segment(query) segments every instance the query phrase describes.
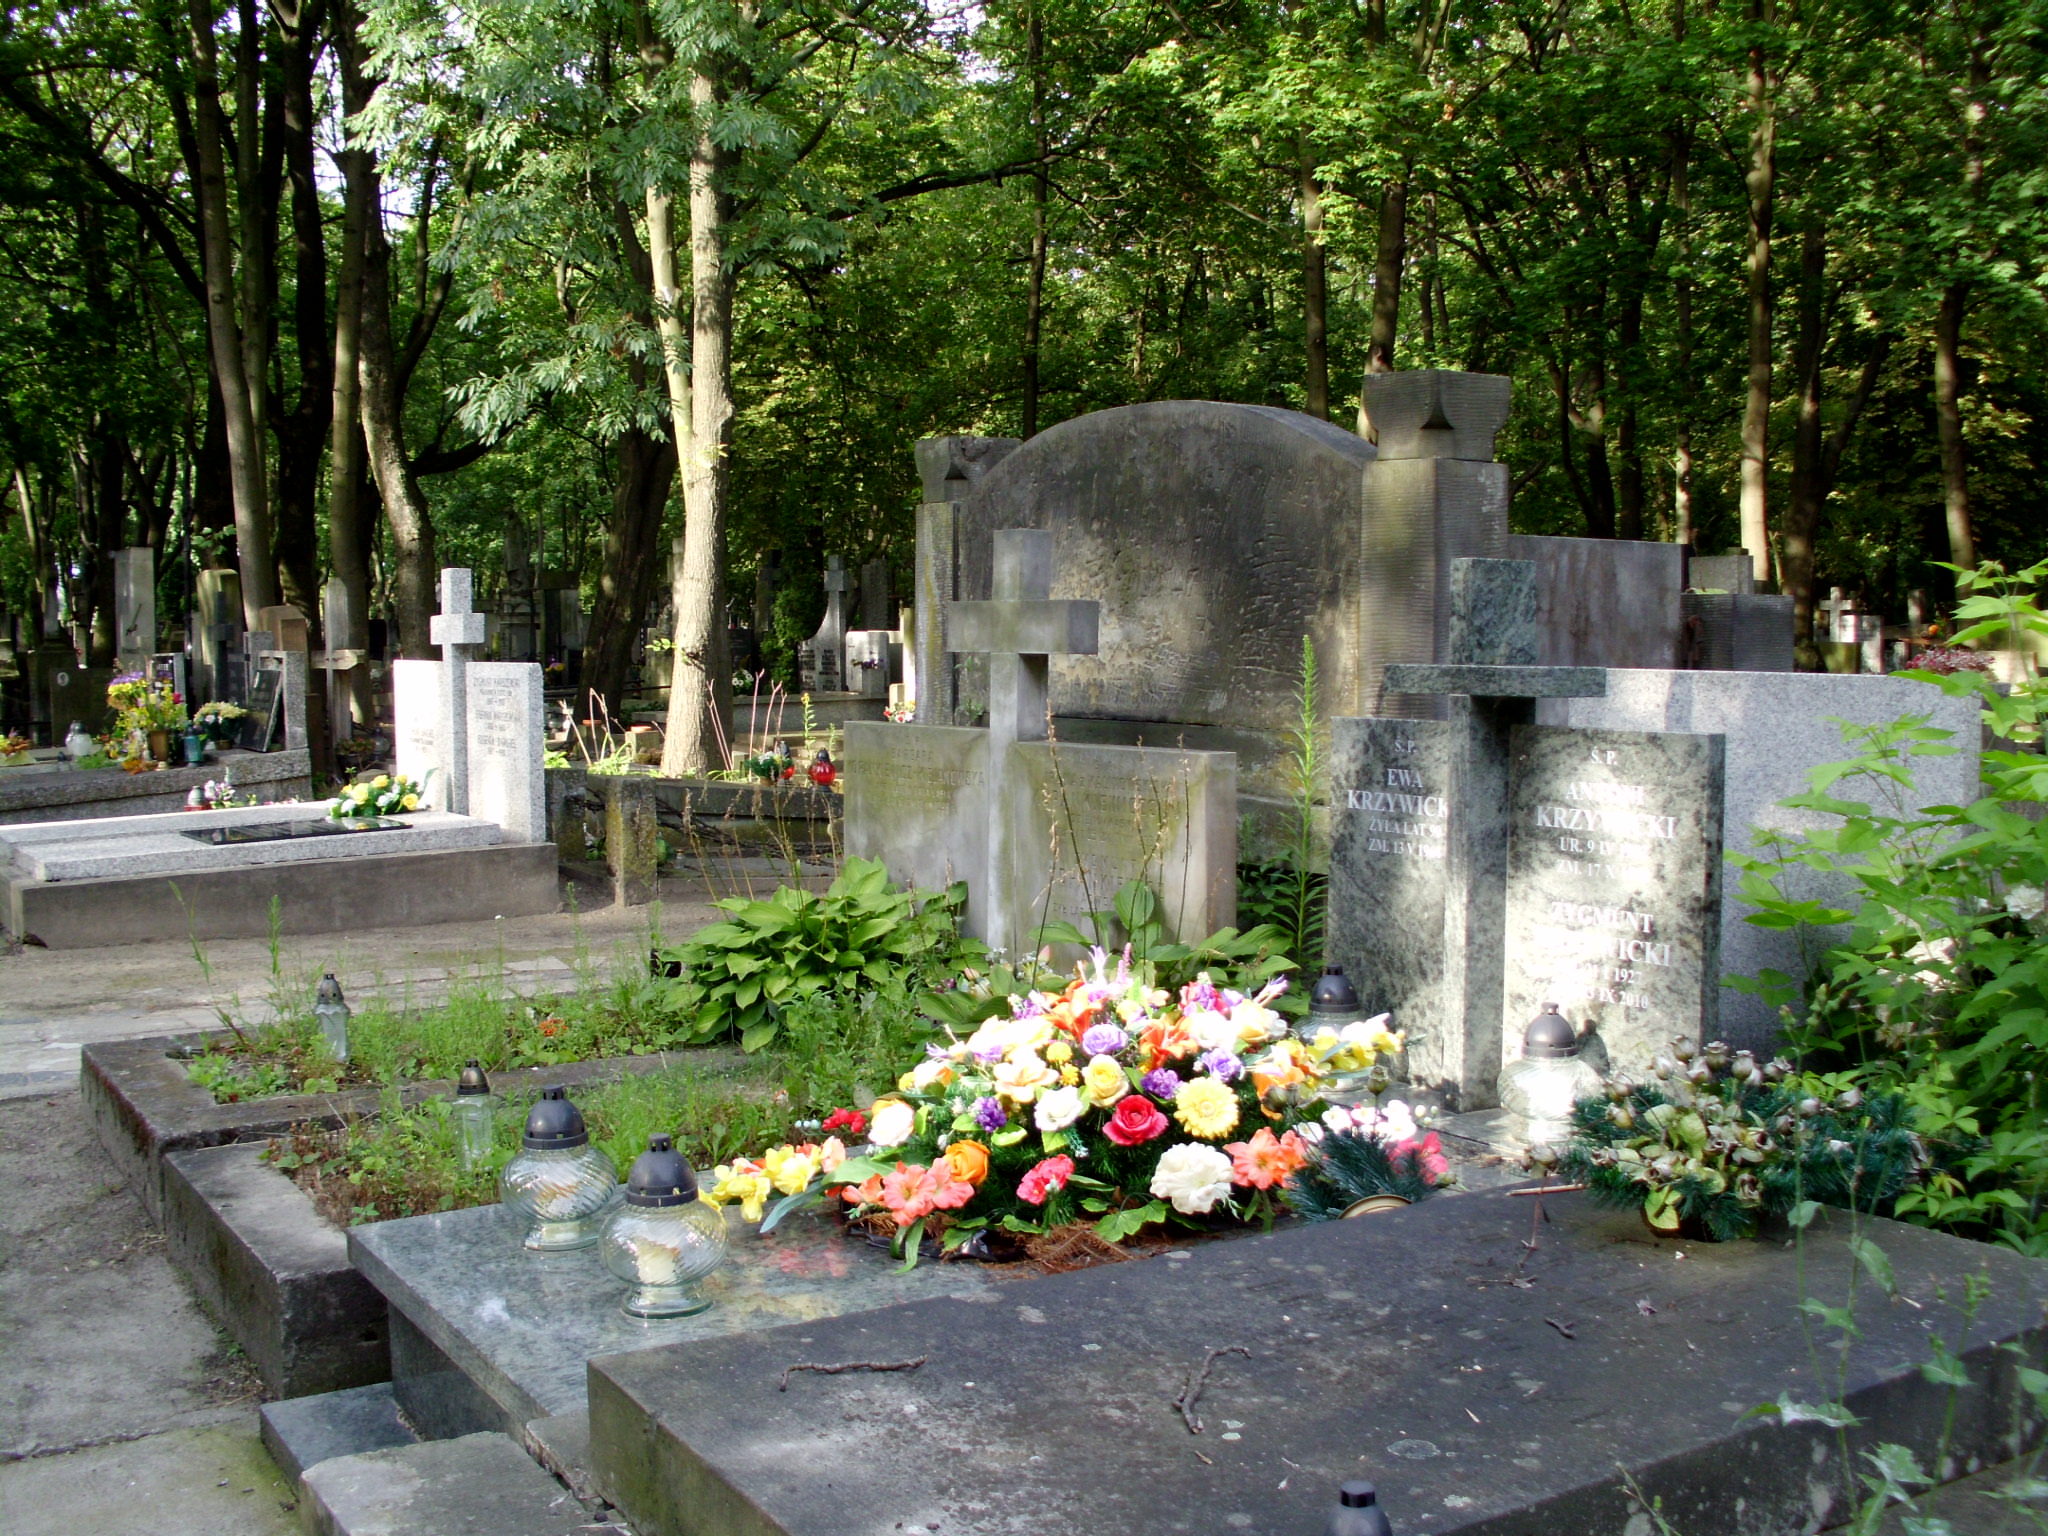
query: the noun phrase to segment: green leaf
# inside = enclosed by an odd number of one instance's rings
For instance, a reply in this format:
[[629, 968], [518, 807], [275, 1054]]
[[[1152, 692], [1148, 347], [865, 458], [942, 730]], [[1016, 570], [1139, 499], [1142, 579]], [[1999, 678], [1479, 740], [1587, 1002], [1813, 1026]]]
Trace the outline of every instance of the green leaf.
[[773, 1020], [768, 1020], [745, 1027], [741, 1040], [743, 1051], [751, 1054], [760, 1050], [772, 1042], [779, 1030], [779, 1024]]
[[1854, 1427], [1862, 1422], [1842, 1405], [1830, 1403], [1815, 1405], [1797, 1401], [1786, 1395], [1775, 1402], [1762, 1404], [1748, 1410], [1742, 1417], [1775, 1416], [1784, 1424], [1814, 1423], [1836, 1428]]
[[1793, 1206], [1787, 1217], [1788, 1224], [1797, 1229], [1803, 1229], [1810, 1225], [1822, 1209], [1819, 1203], [1811, 1200], [1802, 1200]]
[[830, 1184], [834, 1186], [864, 1183], [868, 1178], [893, 1172], [896, 1160], [892, 1158], [885, 1161], [870, 1157], [848, 1157], [837, 1166], [829, 1177]]
[[759, 1228], [759, 1235], [766, 1236], [785, 1216], [798, 1209], [818, 1202], [822, 1197], [822, 1188], [815, 1184], [795, 1194], [786, 1196], [770, 1207]]
[[1849, 1247], [1861, 1266], [1888, 1297], [1896, 1298], [1897, 1286], [1892, 1266], [1886, 1254], [1875, 1243], [1857, 1234], [1849, 1239]]
[[897, 1273], [907, 1273], [915, 1268], [919, 1260], [921, 1243], [926, 1223], [924, 1218], [920, 1218], [899, 1235], [904, 1260]]

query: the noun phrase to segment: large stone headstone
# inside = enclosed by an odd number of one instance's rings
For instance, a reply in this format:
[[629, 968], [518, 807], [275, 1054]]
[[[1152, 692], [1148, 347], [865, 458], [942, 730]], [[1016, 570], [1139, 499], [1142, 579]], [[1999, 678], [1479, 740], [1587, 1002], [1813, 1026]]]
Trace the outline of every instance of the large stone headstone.
[[228, 658], [238, 655], [243, 621], [239, 573], [231, 569], [211, 568], [198, 572], [196, 593], [197, 633], [195, 640], [199, 669], [199, 682], [208, 700], [232, 700], [240, 696], [229, 675]]
[[[1968, 804], [1981, 796], [1979, 707], [1973, 698], [1952, 697], [1927, 684], [1906, 679], [1775, 672], [1610, 671], [1606, 696], [1545, 702], [1544, 722], [1598, 730], [1719, 734], [1725, 737], [1724, 834], [1729, 850], [1759, 852], [1758, 829], [1794, 831], [1837, 824], [1823, 813], [1785, 807], [1781, 801], [1807, 791], [1812, 768], [1850, 758], [1840, 721], [1874, 726], [1914, 714], [1951, 733], [1955, 755], [1916, 759], [1913, 805]], [[1754, 976], [1766, 968], [1801, 976], [1810, 961], [1799, 934], [1758, 927], [1744, 920], [1751, 909], [1740, 900], [1737, 880], [1722, 883], [1720, 973]], [[1735, 1044], [1770, 1050], [1779, 1030], [1775, 1010], [1759, 998], [1724, 988], [1719, 1003], [1721, 1033]], [[1795, 872], [1791, 894], [1799, 899], [1838, 900], [1844, 888], [1811, 872]], [[1869, 785], [1846, 779], [1833, 786], [1835, 795], [1869, 799], [1876, 793]]]
[[441, 688], [438, 662], [403, 658], [391, 665], [394, 721], [394, 771], [421, 785], [425, 803], [437, 809], [449, 809], [447, 771], [441, 748]]
[[942, 615], [946, 604], [969, 595], [962, 589], [961, 554], [965, 505], [974, 485], [1021, 444], [1017, 439], [956, 436], [921, 440], [915, 446], [915, 458], [922, 489], [917, 525], [914, 605], [923, 621], [915, 630], [912, 668], [919, 685], [913, 693], [919, 725], [950, 725], [956, 723], [958, 658], [945, 651]]
[[812, 694], [846, 692], [845, 641], [847, 630], [846, 601], [850, 582], [841, 556], [830, 556], [822, 582], [827, 598], [826, 612], [817, 631], [799, 646], [799, 687], [801, 692]]
[[1526, 725], [1513, 731], [1507, 878], [1503, 1048], [1507, 1061], [1520, 1057], [1520, 1025], [1553, 1004], [1576, 1026], [1596, 1025], [1615, 1067], [1639, 1077], [1672, 1041], [1713, 1038], [1718, 1022], [1724, 738], [1718, 735], [1572, 730]]
[[470, 663], [466, 683], [468, 747], [469, 815], [497, 822], [512, 840], [531, 843], [547, 840], [544, 758], [545, 722], [542, 673], [538, 664], [517, 662]]

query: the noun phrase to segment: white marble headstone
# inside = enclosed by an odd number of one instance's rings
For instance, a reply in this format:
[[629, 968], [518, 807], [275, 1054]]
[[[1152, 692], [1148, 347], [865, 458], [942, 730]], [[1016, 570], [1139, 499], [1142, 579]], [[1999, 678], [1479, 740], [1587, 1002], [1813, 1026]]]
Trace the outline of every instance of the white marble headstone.
[[539, 664], [527, 662], [481, 662], [467, 666], [468, 814], [499, 823], [511, 840], [530, 843], [546, 841], [543, 675]]
[[423, 786], [423, 804], [439, 809], [448, 809], [448, 775], [440, 738], [441, 690], [440, 663], [426, 660], [397, 660], [392, 666], [396, 772]]

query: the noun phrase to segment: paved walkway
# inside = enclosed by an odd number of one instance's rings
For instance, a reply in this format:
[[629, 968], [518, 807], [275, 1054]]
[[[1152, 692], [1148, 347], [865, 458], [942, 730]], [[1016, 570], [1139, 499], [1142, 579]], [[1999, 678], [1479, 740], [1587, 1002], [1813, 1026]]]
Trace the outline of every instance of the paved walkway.
[[157, 942], [83, 950], [0, 950], [0, 1099], [48, 1092], [76, 1082], [80, 1047], [87, 1042], [218, 1028], [223, 1008], [240, 1020], [262, 1021], [271, 1015], [270, 999], [279, 983], [298, 990], [332, 969], [353, 1001], [382, 990], [430, 1000], [463, 975], [502, 974], [520, 991], [564, 990], [580, 968], [642, 963], [652, 935], [680, 938], [715, 915], [708, 903], [732, 884], [690, 873], [664, 880], [660, 904], [630, 909], [598, 904], [603, 895], [594, 885], [572, 884], [567, 910], [549, 916], [280, 939], [276, 956], [262, 938], [192, 943]]

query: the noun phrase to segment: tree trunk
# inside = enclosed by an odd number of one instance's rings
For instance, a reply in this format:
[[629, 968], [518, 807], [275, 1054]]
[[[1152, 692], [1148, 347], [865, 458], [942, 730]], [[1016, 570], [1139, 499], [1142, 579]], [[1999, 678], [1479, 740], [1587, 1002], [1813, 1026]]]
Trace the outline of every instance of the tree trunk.
[[665, 573], [660, 536], [677, 462], [675, 446], [634, 427], [622, 435], [615, 445], [618, 464], [601, 576], [589, 623], [590, 644], [584, 649], [577, 705], [579, 717], [587, 711], [594, 693], [615, 718], [619, 713], [634, 642], [659, 575]]
[[1695, 538], [1692, 429], [1693, 285], [1689, 267], [1691, 248], [1689, 173], [1690, 132], [1681, 135], [1674, 151], [1673, 188], [1677, 249], [1677, 271], [1674, 278], [1674, 304], [1677, 338], [1676, 438], [1673, 465], [1673, 539], [1681, 545], [1692, 546]]
[[1969, 499], [1966, 444], [1959, 409], [1961, 386], [1961, 334], [1966, 315], [1970, 285], [1966, 280], [1950, 284], [1943, 292], [1936, 317], [1934, 355], [1935, 400], [1950, 563], [1969, 571], [1977, 565]]
[[35, 607], [31, 620], [31, 640], [45, 636], [44, 617], [48, 611], [50, 594], [55, 590], [55, 559], [48, 541], [46, 526], [38, 514], [23, 464], [16, 463], [12, 472], [13, 485], [21, 507], [25, 536], [32, 562], [32, 585]]
[[1826, 488], [1823, 484], [1822, 360], [1826, 342], [1826, 271], [1827, 237], [1824, 224], [1816, 218], [1803, 231], [1792, 362], [1798, 393], [1789, 508], [1782, 525], [1784, 589], [1794, 601], [1795, 664], [1802, 670], [1820, 671], [1820, 656], [1813, 640], [1815, 553]]
[[[363, 496], [367, 454], [360, 419], [360, 336], [363, 275], [369, 222], [374, 215], [375, 166], [369, 151], [350, 145], [339, 151], [344, 187], [339, 273], [336, 283], [329, 460], [328, 527], [330, 568], [346, 589], [354, 632], [344, 637], [326, 636], [328, 645], [366, 646], [370, 597], [369, 548], [374, 526], [365, 509]], [[362, 74], [355, 13], [346, 0], [336, 6], [333, 27], [345, 118], [366, 107], [374, 88]], [[359, 724], [374, 724], [367, 667], [352, 669], [352, 716]]]
[[373, 194], [365, 239], [359, 343], [360, 409], [369, 464], [391, 533], [395, 566], [392, 583], [400, 655], [431, 660], [430, 621], [437, 607], [434, 535], [429, 506], [415, 478], [406, 444], [391, 309], [391, 252]]
[[194, 116], [199, 165], [198, 203], [210, 352], [219, 381], [233, 496], [238, 562], [247, 628], [256, 629], [261, 609], [275, 605], [278, 598], [269, 520], [264, 446], [252, 409], [251, 381], [246, 373], [236, 303], [233, 243], [230, 228], [217, 51], [210, 0], [193, 0], [191, 11]]
[[1033, 1], [1028, 24], [1027, 59], [1032, 85], [1032, 122], [1037, 160], [1033, 176], [1032, 236], [1028, 266], [1025, 325], [1022, 352], [1023, 389], [1020, 436], [1027, 441], [1038, 432], [1041, 384], [1040, 373], [1044, 283], [1047, 255], [1047, 224], [1049, 197], [1049, 172], [1045, 162], [1047, 142], [1043, 84], [1043, 38], [1041, 6]]
[[1640, 285], [1631, 280], [1621, 302], [1622, 313], [1617, 337], [1620, 362], [1613, 372], [1619, 376], [1613, 391], [1620, 396], [1615, 436], [1617, 465], [1614, 485], [1617, 537], [1637, 541], [1644, 537], [1645, 481], [1638, 434], [1638, 411], [1632, 386], [1641, 352], [1643, 298]]
[[[1773, 356], [1773, 317], [1770, 269], [1775, 163], [1775, 112], [1764, 42], [1759, 37], [1749, 50], [1748, 103], [1754, 117], [1746, 176], [1748, 235], [1747, 284], [1748, 380], [1741, 434], [1740, 524], [1743, 548], [1751, 556], [1758, 581], [1771, 577], [1768, 507], [1769, 438]], [[1751, 0], [1749, 13], [1752, 23], [1767, 24], [1773, 19], [1773, 0]]]
[[1323, 236], [1324, 218], [1313, 155], [1304, 135], [1300, 146], [1301, 194], [1304, 245], [1303, 252], [1305, 359], [1305, 411], [1311, 415], [1327, 421], [1330, 415], [1327, 343], [1327, 271]]
[[692, 70], [691, 97], [700, 129], [692, 147], [689, 197], [692, 281], [691, 374], [691, 437], [682, 447], [685, 505], [684, 552], [673, 583], [676, 635], [663, 771], [673, 776], [724, 766], [726, 722], [730, 719], [731, 684], [721, 563], [732, 429], [731, 360], [732, 310], [736, 278], [724, 257], [725, 185], [735, 154], [715, 141], [708, 123], [719, 105], [716, 81], [700, 65]]
[[[1405, 260], [1407, 185], [1406, 174], [1384, 187], [1380, 204], [1367, 363], [1367, 374], [1394, 372], [1402, 273]], [[1359, 411], [1359, 433], [1369, 438], [1374, 436], [1362, 394]]]
[[326, 448], [333, 408], [332, 352], [327, 345], [327, 253], [315, 167], [313, 80], [321, 13], [317, 0], [299, 0], [277, 64], [283, 76], [280, 136], [285, 170], [291, 184], [295, 323], [299, 380], [298, 395], [290, 414], [278, 421], [278, 486], [275, 539], [281, 586], [285, 600], [299, 606], [317, 630], [322, 623], [319, 580], [317, 501], [322, 452]]

